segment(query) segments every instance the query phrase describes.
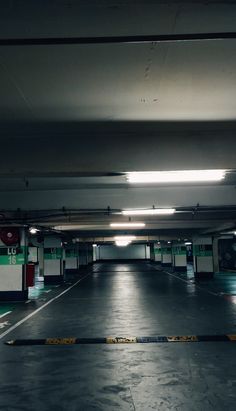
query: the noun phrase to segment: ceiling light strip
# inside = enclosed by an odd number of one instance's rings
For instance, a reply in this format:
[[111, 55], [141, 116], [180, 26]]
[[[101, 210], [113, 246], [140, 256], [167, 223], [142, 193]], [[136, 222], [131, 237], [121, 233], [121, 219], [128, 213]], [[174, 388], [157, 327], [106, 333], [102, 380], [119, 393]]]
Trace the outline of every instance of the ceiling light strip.
[[124, 215], [169, 215], [174, 214], [176, 210], [171, 208], [169, 209], [157, 209], [153, 208], [153, 209], [132, 210], [123, 210], [122, 213]]
[[188, 170], [166, 171], [139, 172], [127, 172], [127, 178], [128, 182], [133, 183], [177, 183], [198, 182], [219, 181], [225, 178], [226, 170], [218, 169], [212, 170]]
[[143, 223], [112, 223], [111, 222], [110, 227], [117, 228], [134, 228], [143, 227], [147, 224]]

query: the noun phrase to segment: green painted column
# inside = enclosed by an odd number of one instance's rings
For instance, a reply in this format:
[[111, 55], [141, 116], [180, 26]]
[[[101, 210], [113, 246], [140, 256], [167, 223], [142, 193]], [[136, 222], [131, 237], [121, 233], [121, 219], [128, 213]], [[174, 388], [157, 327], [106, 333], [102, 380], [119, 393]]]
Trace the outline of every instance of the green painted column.
[[[28, 291], [26, 281], [26, 266], [28, 262], [28, 241], [26, 228], [12, 227], [2, 229], [2, 236], [0, 230], [0, 301], [11, 300], [26, 300], [28, 297]], [[16, 241], [11, 244], [12, 233], [15, 233], [16, 237]]]
[[174, 271], [186, 271], [187, 269], [187, 257], [186, 248], [185, 244], [181, 244], [177, 243], [178, 244], [173, 244], [172, 249], [172, 263]]
[[44, 284], [58, 284], [63, 283], [64, 279], [65, 253], [62, 244], [60, 236], [49, 236], [44, 238]]
[[214, 274], [213, 255], [213, 242], [211, 237], [202, 237], [200, 238], [193, 238], [193, 252], [194, 272], [196, 277], [199, 278], [213, 278]]
[[160, 264], [161, 264], [162, 259], [162, 255], [161, 246], [160, 242], [156, 243], [154, 243], [154, 261]]
[[171, 267], [172, 265], [172, 251], [171, 244], [170, 244], [167, 242], [162, 242], [161, 245], [161, 263], [163, 267]]
[[70, 246], [65, 249], [65, 268], [67, 273], [70, 272], [70, 273], [75, 272], [77, 272], [79, 268], [79, 257], [78, 248], [77, 244], [75, 244]]

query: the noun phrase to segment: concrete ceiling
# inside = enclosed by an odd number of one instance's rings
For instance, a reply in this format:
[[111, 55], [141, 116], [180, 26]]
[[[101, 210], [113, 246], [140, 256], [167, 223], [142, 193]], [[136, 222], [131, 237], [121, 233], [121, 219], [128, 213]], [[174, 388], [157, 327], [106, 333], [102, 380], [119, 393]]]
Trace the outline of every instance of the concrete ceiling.
[[[126, 219], [118, 213], [125, 208], [174, 207], [179, 212], [170, 217], [152, 217], [146, 220], [145, 232], [174, 236], [235, 228], [236, 217], [235, 171], [236, 167], [236, 39], [203, 41], [133, 44], [50, 45], [44, 46], [0, 46], [0, 141], [1, 147], [0, 178], [0, 195], [1, 223], [32, 223], [52, 226], [67, 223], [75, 225], [73, 235], [110, 234], [109, 222]], [[41, 3], [29, 1], [12, 1], [1, 4], [0, 23], [0, 39], [38, 38], [47, 37], [144, 35], [228, 32], [235, 30], [236, 6], [235, 1], [86, 1], [64, 0]], [[127, 183], [124, 173], [128, 171], [194, 169], [208, 169], [222, 168], [230, 170], [224, 182], [219, 184], [164, 186], [132, 186]]]

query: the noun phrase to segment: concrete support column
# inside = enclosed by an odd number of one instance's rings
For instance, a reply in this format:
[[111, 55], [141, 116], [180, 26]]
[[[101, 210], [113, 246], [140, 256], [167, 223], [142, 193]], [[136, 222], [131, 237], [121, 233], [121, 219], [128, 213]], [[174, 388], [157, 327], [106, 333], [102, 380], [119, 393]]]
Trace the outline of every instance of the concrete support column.
[[145, 259], [151, 260], [150, 259], [150, 246], [151, 245], [147, 244], [145, 246]]
[[211, 237], [204, 237], [200, 238], [194, 238], [193, 241], [193, 252], [194, 272], [196, 277], [199, 278], [213, 278], [214, 273], [213, 258], [213, 242]]
[[150, 246], [150, 259], [151, 261], [155, 261], [154, 245], [154, 244], [155, 243], [151, 243]]
[[88, 264], [88, 245], [85, 243], [79, 243], [79, 263], [80, 267], [86, 267]]
[[93, 244], [93, 262], [96, 262], [97, 260], [97, 245], [95, 244]]
[[65, 255], [64, 250], [62, 246], [61, 239], [59, 236], [51, 236], [45, 237], [44, 244], [44, 280], [45, 284], [61, 284], [64, 280]]
[[94, 248], [92, 243], [79, 243], [79, 261], [80, 267], [85, 267], [88, 265], [93, 263], [94, 259], [94, 252]]
[[214, 271], [215, 273], [220, 271], [219, 266], [219, 246], [218, 241], [219, 239], [215, 237], [214, 239], [213, 237], [213, 265]]
[[98, 245], [96, 248], [96, 261], [99, 261], [100, 259], [100, 247], [102, 246]]
[[174, 244], [172, 247], [172, 263], [174, 271], [178, 271], [182, 272], [187, 271], [187, 257], [186, 248], [185, 244], [181, 244], [177, 243], [179, 244]]
[[43, 237], [39, 234], [40, 235], [33, 235], [29, 236], [28, 258], [28, 262], [34, 264], [35, 266], [35, 279], [42, 279], [43, 281], [44, 271], [44, 241]]
[[161, 264], [162, 260], [162, 256], [161, 247], [160, 243], [154, 243], [154, 261], [160, 264]]
[[[236, 236], [221, 236], [221, 237], [217, 239], [217, 251], [218, 255], [217, 262], [218, 263], [214, 262], [218, 267], [217, 271], [224, 272], [230, 271], [235, 272], [236, 272]], [[216, 260], [216, 245], [213, 240], [213, 256]]]
[[38, 248], [38, 264], [39, 274], [39, 278], [45, 277], [44, 276], [44, 245], [43, 245]]
[[171, 244], [166, 243], [162, 243], [161, 246], [161, 263], [163, 267], [171, 267], [172, 265], [172, 249]]
[[92, 264], [93, 262], [93, 247], [91, 243], [89, 244], [87, 244], [87, 250], [88, 260], [88, 264]]
[[28, 241], [25, 229], [16, 227], [11, 227], [7, 228], [2, 228], [0, 232], [0, 301], [9, 301], [14, 300], [16, 301], [27, 300], [28, 296], [28, 290], [26, 278], [26, 267], [28, 260]]
[[75, 244], [71, 246], [66, 248], [65, 251], [65, 267], [66, 273], [75, 273], [78, 271], [79, 267], [78, 251], [78, 247], [77, 244]]

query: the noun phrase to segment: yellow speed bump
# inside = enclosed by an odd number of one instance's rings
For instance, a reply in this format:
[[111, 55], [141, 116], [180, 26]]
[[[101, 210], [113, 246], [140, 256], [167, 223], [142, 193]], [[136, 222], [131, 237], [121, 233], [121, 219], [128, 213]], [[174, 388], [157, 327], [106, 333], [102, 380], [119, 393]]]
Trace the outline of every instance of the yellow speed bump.
[[76, 342], [76, 338], [47, 338], [45, 341], [45, 345], [68, 345], [75, 344]]
[[227, 336], [230, 340], [231, 341], [236, 341], [236, 335], [227, 335]]
[[125, 343], [123, 344], [132, 343], [137, 343], [137, 337], [107, 337], [106, 339], [106, 343], [109, 344], [120, 344]]
[[195, 335], [191, 336], [168, 336], [167, 338], [168, 342], [197, 342], [198, 340], [197, 336], [193, 336]]

